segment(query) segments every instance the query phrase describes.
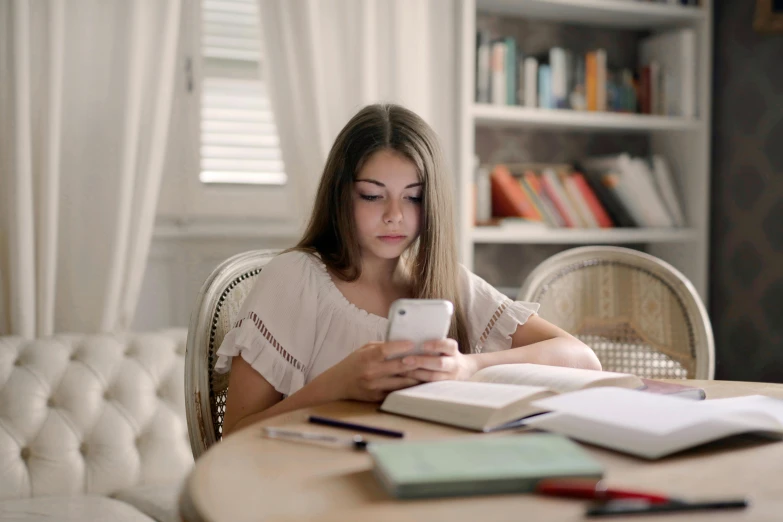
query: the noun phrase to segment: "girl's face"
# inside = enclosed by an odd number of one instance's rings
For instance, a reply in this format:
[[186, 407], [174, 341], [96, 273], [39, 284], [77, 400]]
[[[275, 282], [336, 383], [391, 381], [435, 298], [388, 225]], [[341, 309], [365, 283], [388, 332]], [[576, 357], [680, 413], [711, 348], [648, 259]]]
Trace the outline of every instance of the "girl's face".
[[371, 256], [383, 259], [396, 259], [417, 239], [420, 229], [422, 202], [422, 187], [415, 164], [395, 151], [383, 150], [372, 155], [360, 171], [353, 186], [354, 217], [359, 241], [363, 257]]

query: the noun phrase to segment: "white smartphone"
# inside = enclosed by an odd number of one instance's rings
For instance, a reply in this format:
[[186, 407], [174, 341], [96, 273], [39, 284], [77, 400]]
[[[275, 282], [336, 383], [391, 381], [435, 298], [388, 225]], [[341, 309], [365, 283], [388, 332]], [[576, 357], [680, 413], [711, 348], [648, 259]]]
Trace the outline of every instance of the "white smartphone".
[[386, 339], [388, 341], [410, 341], [414, 342], [414, 348], [409, 352], [392, 357], [397, 358], [421, 353], [421, 344], [427, 341], [445, 339], [448, 334], [454, 309], [453, 303], [447, 300], [439, 299], [398, 299], [392, 303], [388, 316], [389, 322]]

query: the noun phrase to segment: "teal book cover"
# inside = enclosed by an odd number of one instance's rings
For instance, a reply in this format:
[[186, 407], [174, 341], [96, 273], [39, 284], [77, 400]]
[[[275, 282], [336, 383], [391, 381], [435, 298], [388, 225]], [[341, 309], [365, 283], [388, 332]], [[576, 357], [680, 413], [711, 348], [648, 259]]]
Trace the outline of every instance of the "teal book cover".
[[532, 491], [539, 480], [547, 478], [594, 478], [598, 481], [603, 475], [603, 467], [577, 444], [564, 436], [553, 434], [522, 434], [509, 436], [484, 438], [480, 437], [433, 441], [372, 444], [367, 448], [374, 462], [375, 475], [390, 494], [398, 498], [418, 498], [509, 493], [523, 493]]

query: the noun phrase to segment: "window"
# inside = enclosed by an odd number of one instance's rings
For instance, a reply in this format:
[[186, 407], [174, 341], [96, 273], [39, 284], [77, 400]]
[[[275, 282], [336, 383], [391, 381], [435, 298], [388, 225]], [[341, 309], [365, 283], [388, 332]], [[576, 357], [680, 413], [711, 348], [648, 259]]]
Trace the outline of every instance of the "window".
[[260, 25], [257, 0], [202, 0], [202, 78], [200, 150], [200, 182], [208, 184], [286, 185], [287, 180], [279, 145], [277, 131], [262, 75], [261, 57]]

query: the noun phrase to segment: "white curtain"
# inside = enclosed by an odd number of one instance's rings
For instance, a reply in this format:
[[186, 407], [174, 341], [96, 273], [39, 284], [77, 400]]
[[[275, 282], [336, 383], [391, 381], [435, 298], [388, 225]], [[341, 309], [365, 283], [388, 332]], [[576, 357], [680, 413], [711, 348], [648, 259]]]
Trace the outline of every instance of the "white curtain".
[[0, 197], [0, 332], [32, 337], [65, 331], [91, 332], [127, 330], [135, 310], [151, 238], [171, 110], [181, 0], [5, 0], [0, 3]]
[[329, 149], [338, 132], [353, 114], [366, 104], [378, 102], [400, 103], [422, 116], [437, 132], [452, 168], [456, 163], [458, 82], [457, 0], [259, 0], [263, 44], [262, 61], [279, 135], [286, 172], [297, 187], [304, 215], [309, 214], [314, 193]]

